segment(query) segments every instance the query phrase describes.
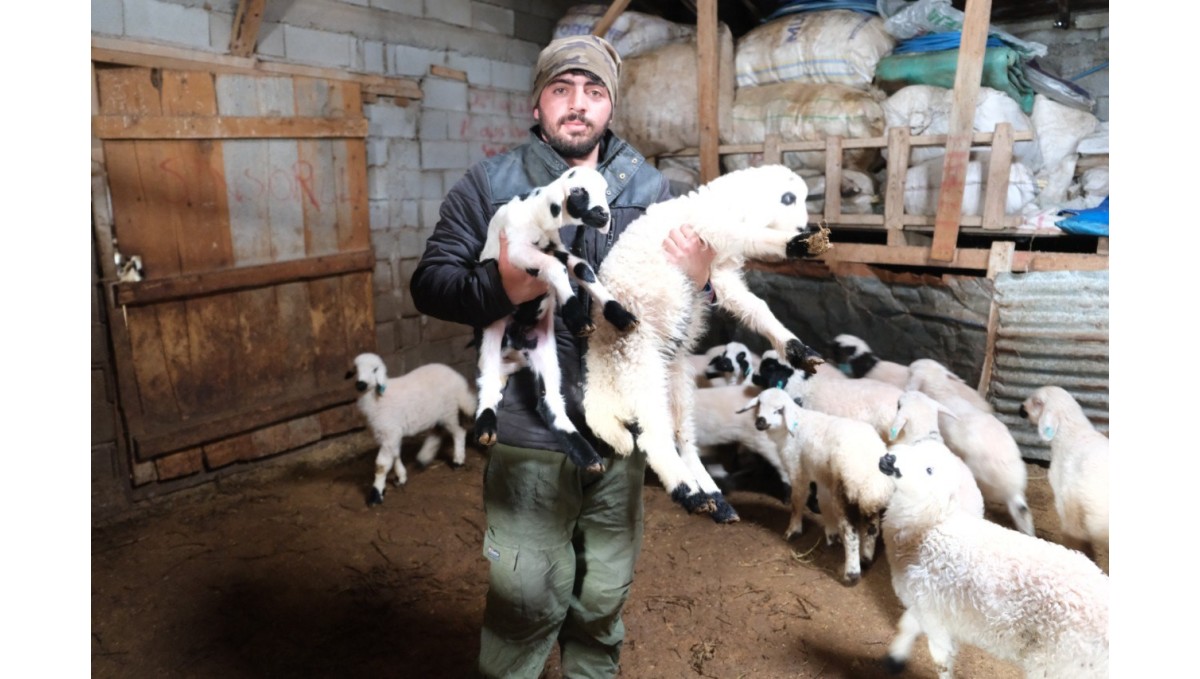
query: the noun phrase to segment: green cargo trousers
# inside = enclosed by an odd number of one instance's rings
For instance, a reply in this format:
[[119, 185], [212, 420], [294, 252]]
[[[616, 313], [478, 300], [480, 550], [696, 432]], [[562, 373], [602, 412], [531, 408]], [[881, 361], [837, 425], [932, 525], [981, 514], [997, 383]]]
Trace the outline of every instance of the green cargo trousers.
[[557, 639], [561, 648], [563, 677], [615, 677], [625, 631], [620, 613], [628, 595], [643, 534], [643, 486], [646, 456], [638, 450], [628, 458], [606, 458], [607, 472], [589, 479], [560, 452], [512, 447], [501, 444], [491, 447], [485, 471], [484, 496], [487, 524], [482, 554], [491, 562], [478, 668], [481, 676], [509, 679], [538, 678]]

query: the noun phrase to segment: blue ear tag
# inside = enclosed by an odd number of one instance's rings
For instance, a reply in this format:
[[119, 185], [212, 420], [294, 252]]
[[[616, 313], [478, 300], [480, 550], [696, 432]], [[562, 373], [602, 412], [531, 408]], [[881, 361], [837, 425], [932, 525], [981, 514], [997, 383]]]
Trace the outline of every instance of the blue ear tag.
[[898, 434], [898, 429], [894, 428], [889, 428], [889, 440], [895, 440]]
[[386, 388], [386, 384], [382, 383], [378, 383], [376, 389], [377, 395], [383, 395]]
[[792, 422], [789, 427], [789, 433], [794, 433], [794, 432], [797, 428], [799, 424], [799, 420]]
[[1043, 429], [1043, 435], [1047, 441], [1052, 440], [1055, 434], [1055, 429], [1051, 427], [1047, 427]]
[[853, 373], [850, 364], [846, 363], [839, 363], [838, 366], [839, 370], [849, 377], [853, 377]]

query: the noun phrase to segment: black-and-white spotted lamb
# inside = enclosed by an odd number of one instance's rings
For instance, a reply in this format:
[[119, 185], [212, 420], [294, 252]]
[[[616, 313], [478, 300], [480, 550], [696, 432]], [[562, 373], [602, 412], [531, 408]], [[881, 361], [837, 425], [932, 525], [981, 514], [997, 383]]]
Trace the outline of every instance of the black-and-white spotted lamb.
[[763, 335], [791, 364], [811, 372], [823, 359], [776, 319], [765, 302], [748, 289], [742, 273], [746, 259], [777, 261], [819, 254], [829, 246], [824, 231], [808, 228], [805, 180], [784, 166], [774, 165], [741, 170], [720, 177], [690, 193], [649, 207], [644, 215], [630, 224], [607, 256], [598, 273], [601, 282], [640, 320], [636, 331], [625, 333], [602, 323], [590, 339], [585, 361], [587, 378], [583, 403], [589, 428], [622, 456], [639, 448], [673, 499], [690, 511], [710, 513], [717, 522], [737, 521], [737, 514], [726, 501], [701, 462], [694, 437], [693, 410], [695, 384], [687, 361], [706, 328], [711, 305], [708, 298], [682, 270], [664, 258], [662, 244], [671, 229], [688, 223], [715, 253], [708, 275], [719, 305], [745, 326]]
[[605, 197], [608, 183], [598, 171], [584, 166], [567, 170], [558, 179], [523, 196], [518, 196], [499, 208], [491, 220], [480, 261], [499, 257], [501, 231], [506, 235], [509, 262], [550, 284], [550, 293], [519, 306], [517, 311], [484, 327], [479, 345], [478, 368], [478, 403], [474, 432], [477, 442], [488, 447], [497, 441], [497, 412], [507, 375], [502, 358], [506, 350], [517, 350], [538, 377], [540, 398], [537, 410], [554, 433], [566, 455], [579, 467], [597, 473], [604, 469], [601, 458], [568, 418], [561, 390], [561, 378], [554, 335], [554, 308], [557, 301], [565, 325], [576, 336], [588, 336], [596, 328], [570, 284], [572, 277], [597, 301], [605, 318], [623, 333], [637, 326], [637, 319], [622, 307], [601, 285], [587, 262], [566, 249], [560, 237], [560, 229], [575, 223], [578, 241], [587, 226], [606, 234], [610, 226], [610, 212]]

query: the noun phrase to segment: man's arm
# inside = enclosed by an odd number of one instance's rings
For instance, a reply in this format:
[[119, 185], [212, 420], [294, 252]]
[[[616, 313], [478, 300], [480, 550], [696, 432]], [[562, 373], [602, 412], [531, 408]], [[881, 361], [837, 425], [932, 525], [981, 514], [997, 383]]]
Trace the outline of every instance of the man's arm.
[[426, 249], [412, 277], [410, 287], [415, 305], [419, 312], [444, 320], [481, 328], [514, 311], [514, 306], [506, 293], [498, 261], [479, 262], [478, 257], [483, 248], [492, 211], [490, 192], [481, 168], [475, 167], [453, 187], [442, 204], [438, 223], [426, 244]]

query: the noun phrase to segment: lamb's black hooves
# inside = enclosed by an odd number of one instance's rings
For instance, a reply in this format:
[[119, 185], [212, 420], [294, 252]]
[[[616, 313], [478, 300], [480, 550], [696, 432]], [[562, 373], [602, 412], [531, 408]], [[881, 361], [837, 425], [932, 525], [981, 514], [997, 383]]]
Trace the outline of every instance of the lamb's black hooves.
[[448, 463], [449, 467], [453, 469], [459, 469], [465, 466], [465, 462], [454, 462], [452, 461]]
[[797, 339], [792, 339], [787, 342], [786, 349], [786, 358], [791, 366], [801, 369], [806, 373], [810, 375], [814, 374], [816, 370], [816, 366], [825, 362], [818, 352], [807, 346]]
[[898, 659], [888, 654], [883, 660], [883, 666], [890, 674], [900, 674], [906, 669], [907, 661], [903, 659]]
[[821, 512], [817, 495], [817, 486], [815, 482], [810, 482], [809, 493], [806, 503], [806, 507], [814, 514], [821, 514]]
[[480, 445], [487, 446], [491, 446], [496, 442], [497, 434], [497, 418], [495, 410], [488, 408], [477, 416], [474, 426], [473, 434], [476, 440]]
[[598, 475], [603, 474], [606, 470], [606, 466], [601, 462], [597, 462], [584, 468], [585, 472], [589, 474]]
[[383, 500], [383, 493], [376, 488], [372, 487], [367, 503], [368, 506], [374, 506], [382, 504]]
[[629, 332], [636, 328], [638, 324], [638, 319], [618, 302], [615, 300], [611, 300], [604, 305], [603, 314], [606, 320], [619, 330], [623, 332]]
[[561, 315], [565, 326], [575, 337], [586, 337], [594, 332], [595, 326], [584, 310], [582, 302], [578, 296], [574, 296], [564, 302], [561, 309]]
[[606, 470], [602, 459], [594, 449], [580, 433], [576, 431], [570, 432], [560, 432], [560, 441], [564, 444], [566, 456], [575, 466], [588, 473], [602, 473]]
[[816, 231], [799, 234], [788, 242], [785, 253], [788, 258], [813, 257], [824, 254], [831, 246], [827, 229], [822, 228]]
[[736, 511], [725, 499], [722, 494], [719, 493], [712, 496], [716, 507], [715, 511], [710, 514], [714, 522], [725, 524], [739, 522], [740, 518]]
[[671, 493], [672, 499], [690, 513], [710, 513], [715, 510], [715, 505], [709, 495], [701, 491], [693, 494], [689, 486], [684, 483], [676, 487]]

